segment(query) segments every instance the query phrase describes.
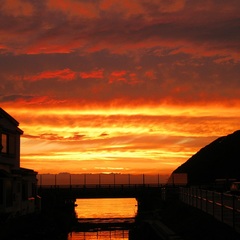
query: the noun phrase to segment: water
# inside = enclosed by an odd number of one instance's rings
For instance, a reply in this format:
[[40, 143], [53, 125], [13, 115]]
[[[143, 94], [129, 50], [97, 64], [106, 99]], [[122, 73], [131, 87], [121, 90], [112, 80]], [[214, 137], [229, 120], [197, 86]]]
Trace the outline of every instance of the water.
[[71, 240], [109, 240], [109, 239], [114, 240], [128, 240], [128, 230], [116, 230], [114, 231], [107, 231], [89, 232], [74, 232], [70, 234], [69, 235], [68, 239]]
[[[122, 226], [121, 224], [124, 223], [124, 224], [133, 223], [137, 212], [137, 203], [136, 199], [132, 198], [106, 198], [104, 199], [77, 199], [76, 203], [77, 205], [75, 209], [78, 218], [79, 226], [84, 229], [84, 226], [88, 226], [87, 231], [82, 230], [73, 232], [68, 235], [68, 240], [110, 240], [127, 240], [129, 235], [129, 231], [125, 229], [118, 229], [118, 224]], [[114, 224], [114, 228], [108, 228]]]
[[78, 205], [75, 209], [78, 218], [126, 218], [135, 217], [137, 209], [137, 203], [136, 199], [132, 198], [101, 198], [97, 199], [77, 199], [76, 204]]

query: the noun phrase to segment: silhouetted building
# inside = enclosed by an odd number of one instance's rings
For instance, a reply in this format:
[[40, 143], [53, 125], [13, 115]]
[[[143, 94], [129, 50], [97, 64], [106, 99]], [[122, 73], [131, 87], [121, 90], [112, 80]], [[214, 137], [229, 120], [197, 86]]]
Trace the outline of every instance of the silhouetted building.
[[22, 168], [20, 166], [20, 137], [24, 132], [18, 127], [19, 123], [17, 121], [1, 108], [0, 109], [0, 216], [9, 217], [14, 217], [19, 215], [23, 215], [27, 214], [32, 213], [39, 209], [39, 205], [36, 192], [37, 180], [36, 175], [38, 174], [34, 170]]

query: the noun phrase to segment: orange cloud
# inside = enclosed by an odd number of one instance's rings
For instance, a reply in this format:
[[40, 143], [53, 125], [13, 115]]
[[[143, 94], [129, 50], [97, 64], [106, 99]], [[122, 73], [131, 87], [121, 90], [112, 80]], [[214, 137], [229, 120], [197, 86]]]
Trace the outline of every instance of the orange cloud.
[[103, 69], [99, 69], [101, 70], [96, 70], [89, 72], [82, 72], [79, 74], [81, 78], [86, 79], [91, 78], [98, 79], [102, 79], [104, 77], [104, 73]]
[[[46, 4], [34, 3], [31, 4], [21, 0], [12, 0], [10, 1], [4, 1], [3, 8], [7, 13], [12, 12], [19, 16], [22, 12], [23, 17], [20, 22], [13, 17], [12, 21], [5, 19], [6, 23], [2, 25], [7, 27], [1, 29], [2, 43], [8, 51], [16, 54], [29, 53], [27, 54], [56, 53], [70, 53], [74, 52], [83, 54], [107, 50], [113, 54], [129, 54], [130, 51], [136, 54], [140, 49], [143, 51], [154, 48], [164, 48], [175, 49], [168, 54], [184, 53], [199, 57], [209, 57], [213, 56], [221, 58], [229, 57], [239, 62], [238, 39], [237, 33], [238, 28], [237, 19], [238, 14], [237, 10], [239, 6], [236, 1], [232, 2], [219, 3], [215, 1], [210, 2], [202, 7], [196, 2], [191, 2], [183, 0], [178, 0], [158, 1], [154, 0], [148, 1], [131, 1], [127, 0], [119, 1], [115, 1], [104, 0], [97, 2], [62, 0], [61, 1], [53, 0], [46, 1]], [[44, 17], [39, 25], [37, 10], [40, 6]], [[61, 14], [64, 14], [66, 18], [61, 18]], [[54, 11], [56, 18], [52, 18]], [[201, 18], [204, 14], [205, 18]]]
[[83, 1], [63, 0], [48, 0], [47, 3], [48, 8], [51, 10], [58, 10], [63, 12], [71, 16], [80, 16], [84, 18], [96, 18], [98, 15], [98, 6], [92, 2], [87, 1]]
[[32, 16], [34, 12], [34, 8], [32, 4], [29, 2], [21, 0], [3, 0], [1, 4], [1, 9], [6, 15], [10, 15], [16, 17], [27, 17]]
[[[9, 105], [22, 106], [26, 106], [28, 109], [28, 106], [35, 106], [35, 107], [44, 105], [49, 107], [58, 106], [61, 104], [67, 103], [66, 102], [66, 100], [62, 100], [54, 99], [49, 98], [49, 96], [35, 96], [27, 95], [29, 96], [21, 95], [11, 95], [0, 98], [3, 108], [6, 104], [7, 107], [9, 107]], [[34, 111], [32, 108], [31, 111]]]
[[66, 81], [73, 80], [75, 77], [75, 72], [74, 72], [69, 69], [62, 69], [64, 70], [48, 71], [42, 72], [36, 75], [29, 76], [25, 76], [24, 79], [25, 80], [34, 81], [38, 81], [46, 79], [56, 79]]
[[151, 71], [146, 71], [144, 74], [144, 75], [152, 80], [156, 79], [156, 78], [155, 74], [153, 70], [149, 70]]
[[134, 0], [130, 1], [126, 0], [119, 1], [115, 0], [111, 1], [112, 0], [102, 0], [100, 4], [100, 9], [104, 11], [116, 13], [121, 13], [123, 17], [124, 16], [129, 17], [132, 15], [142, 14], [145, 12], [144, 7], [143, 7], [141, 2]]
[[80, 170], [93, 172], [110, 169], [119, 169], [123, 172], [143, 171], [169, 171], [183, 162], [192, 154], [215, 138], [232, 132], [239, 128], [240, 89], [239, 76], [239, 12], [240, 2], [234, 0], [224, 1], [212, 0], [203, 5], [197, 1], [175, 0], [100, 0], [96, 1], [56, 0], [30, 1], [20, 0], [2, 0], [0, 19], [1, 23], [0, 30], [1, 41], [0, 50], [0, 105], [18, 120], [25, 134], [22, 139], [22, 164], [26, 167], [34, 166], [37, 171], [54, 171], [54, 166], [63, 164], [70, 171]]
[[164, 13], [168, 13], [177, 12], [183, 10], [186, 4], [186, 0], [159, 0], [152, 0], [151, 3], [155, 8], [160, 10], [160, 11]]
[[120, 71], [112, 72], [109, 77], [109, 81], [107, 81], [111, 84], [115, 82], [124, 83], [131, 85], [135, 85], [141, 83], [142, 81], [143, 80], [139, 80], [139, 78], [137, 74], [132, 72], [133, 73], [128, 72], [123, 70], [124, 71]]
[[111, 73], [109, 79], [109, 83], [118, 82], [127, 82], [127, 72], [123, 70], [124, 71], [119, 71], [113, 72]]

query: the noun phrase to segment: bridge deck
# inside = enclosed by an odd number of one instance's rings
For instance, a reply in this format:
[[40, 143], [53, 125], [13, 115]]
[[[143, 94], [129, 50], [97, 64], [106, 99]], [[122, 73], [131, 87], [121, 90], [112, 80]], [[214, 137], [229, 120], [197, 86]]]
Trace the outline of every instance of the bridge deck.
[[162, 187], [159, 185], [138, 185], [91, 185], [83, 186], [85, 185], [78, 186], [80, 185], [62, 186], [40, 186], [38, 189], [38, 194], [43, 197], [46, 196], [56, 195], [55, 196], [74, 199], [79, 198], [111, 198], [122, 197], [120, 198], [128, 197], [132, 197], [149, 196], [160, 195], [162, 191], [161, 192]]

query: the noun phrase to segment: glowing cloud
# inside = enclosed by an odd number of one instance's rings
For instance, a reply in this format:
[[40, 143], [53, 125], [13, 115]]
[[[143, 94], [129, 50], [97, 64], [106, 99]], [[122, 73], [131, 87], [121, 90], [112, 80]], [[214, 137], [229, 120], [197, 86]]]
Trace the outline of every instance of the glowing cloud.
[[72, 80], [75, 78], [75, 73], [69, 69], [62, 69], [64, 70], [51, 71], [47, 71], [40, 73], [36, 75], [28, 76], [24, 76], [24, 78], [22, 79], [29, 81], [37, 81], [47, 79], [56, 79], [65, 81]]
[[217, 137], [231, 133], [239, 128], [240, 88], [239, 15], [240, 1], [232, 0], [225, 1], [211, 0], [203, 4], [199, 1], [173, 0], [98, 0], [94, 1], [74, 0], [44, 0], [40, 1], [2, 0], [0, 12], [0, 106], [20, 122], [20, 128], [24, 130], [22, 138], [21, 161], [23, 167], [33, 168], [40, 173], [62, 171], [77, 172], [107, 172], [111, 171], [125, 173], [169, 173], [189, 158], [194, 153]]

